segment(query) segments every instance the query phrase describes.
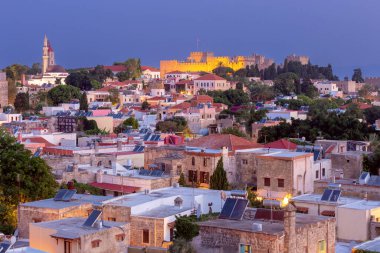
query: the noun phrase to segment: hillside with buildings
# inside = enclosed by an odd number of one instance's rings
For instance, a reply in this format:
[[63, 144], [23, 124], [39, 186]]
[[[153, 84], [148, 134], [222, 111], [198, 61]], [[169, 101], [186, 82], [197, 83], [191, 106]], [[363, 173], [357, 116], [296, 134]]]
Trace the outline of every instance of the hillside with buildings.
[[324, 66], [314, 65], [309, 57], [292, 54], [279, 63], [262, 55], [232, 56], [216, 56], [211, 52], [191, 52], [186, 60], [161, 60], [158, 67], [147, 66], [137, 57], [113, 64], [66, 70], [62, 67], [49, 39], [46, 35], [43, 40], [41, 64], [30, 66], [14, 64], [4, 68], [0, 74], [0, 176], [0, 252], [193, 252], [290, 253], [379, 252], [380, 224], [380, 146], [378, 135], [380, 128], [380, 95], [376, 78], [364, 78], [360, 69], [355, 69], [351, 79], [339, 80], [331, 65]]

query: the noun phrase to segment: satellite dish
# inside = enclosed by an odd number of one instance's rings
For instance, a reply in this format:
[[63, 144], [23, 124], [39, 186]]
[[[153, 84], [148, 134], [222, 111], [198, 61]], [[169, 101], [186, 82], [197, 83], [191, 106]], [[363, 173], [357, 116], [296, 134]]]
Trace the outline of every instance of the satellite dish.
[[11, 245], [14, 245], [15, 244], [17, 240], [15, 236], [12, 236], [10, 242], [11, 240]]

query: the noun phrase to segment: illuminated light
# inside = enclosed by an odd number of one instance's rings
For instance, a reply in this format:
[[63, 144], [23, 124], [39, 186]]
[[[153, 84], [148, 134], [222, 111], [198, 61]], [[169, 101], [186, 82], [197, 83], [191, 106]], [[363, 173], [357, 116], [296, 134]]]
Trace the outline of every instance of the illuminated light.
[[255, 198], [257, 199], [255, 200], [262, 201], [263, 199], [263, 198], [259, 196]]
[[291, 199], [291, 194], [287, 194], [281, 202], [281, 206], [284, 207], [288, 205], [289, 203], [289, 199]]

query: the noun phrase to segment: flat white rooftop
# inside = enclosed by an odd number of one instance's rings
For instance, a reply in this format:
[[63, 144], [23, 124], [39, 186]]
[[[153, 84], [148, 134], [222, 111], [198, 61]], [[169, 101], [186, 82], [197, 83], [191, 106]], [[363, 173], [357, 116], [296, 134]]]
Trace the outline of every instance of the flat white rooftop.
[[[115, 198], [108, 201], [107, 200], [107, 204], [118, 206], [122, 206], [131, 207], [140, 205], [145, 203], [154, 202], [159, 199], [171, 199], [174, 197], [180, 197], [183, 199], [184, 205], [188, 202], [203, 196], [221, 201], [221, 191], [217, 190], [201, 189], [197, 188], [183, 187], [168, 187], [166, 188], [162, 188], [155, 190], [151, 191], [147, 194], [140, 192], [126, 195]], [[231, 193], [226, 192], [227, 197]]]
[[292, 200], [297, 202], [312, 203], [318, 204], [335, 205], [344, 205], [357, 202], [362, 200], [362, 199], [347, 197], [339, 197], [339, 198], [337, 202], [327, 201], [322, 201], [321, 199], [322, 195], [320, 194], [302, 194], [304, 195], [297, 196], [292, 198]]
[[351, 203], [341, 206], [341, 208], [355, 209], [358, 210], [369, 210], [373, 209], [380, 208], [380, 201], [362, 200], [359, 201]]

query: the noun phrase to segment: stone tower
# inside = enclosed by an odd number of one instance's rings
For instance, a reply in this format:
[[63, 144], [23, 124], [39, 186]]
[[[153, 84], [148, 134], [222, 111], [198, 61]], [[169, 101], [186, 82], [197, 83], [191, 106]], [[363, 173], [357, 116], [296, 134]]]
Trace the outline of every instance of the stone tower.
[[42, 74], [45, 74], [49, 64], [49, 43], [46, 35], [45, 33], [43, 47], [42, 64]]
[[50, 66], [54, 66], [55, 64], [55, 54], [53, 49], [51, 45], [49, 39], [48, 41], [48, 54], [49, 58], [47, 59], [49, 59], [48, 63], [48, 67]]
[[296, 252], [296, 209], [292, 204], [288, 204], [285, 209], [284, 212], [284, 224], [285, 240], [284, 245], [285, 249], [284, 253], [291, 253]]
[[8, 97], [8, 82], [6, 78], [6, 73], [4, 72], [0, 72], [0, 112], [2, 112], [2, 108], [8, 105], [9, 104]]

